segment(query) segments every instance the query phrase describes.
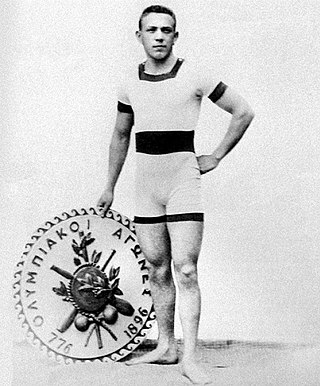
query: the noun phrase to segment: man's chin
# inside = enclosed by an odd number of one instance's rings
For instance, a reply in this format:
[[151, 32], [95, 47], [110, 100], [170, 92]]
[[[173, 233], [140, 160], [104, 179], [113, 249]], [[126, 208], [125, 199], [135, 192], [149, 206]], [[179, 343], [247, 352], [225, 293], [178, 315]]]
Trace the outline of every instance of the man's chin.
[[169, 54], [167, 53], [156, 53], [158, 54], [153, 54], [152, 57], [155, 61], [159, 61], [162, 62], [166, 60], [169, 56]]

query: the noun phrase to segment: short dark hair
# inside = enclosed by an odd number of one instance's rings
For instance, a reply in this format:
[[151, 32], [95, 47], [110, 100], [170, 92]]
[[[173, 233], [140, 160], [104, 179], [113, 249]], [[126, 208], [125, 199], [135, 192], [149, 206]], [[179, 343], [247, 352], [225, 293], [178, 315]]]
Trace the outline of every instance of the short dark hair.
[[146, 16], [151, 13], [162, 13], [170, 15], [173, 18], [174, 22], [174, 30], [176, 27], [176, 17], [173, 11], [169, 8], [164, 6], [158, 5], [152, 5], [143, 10], [139, 20], [139, 30], [143, 29], [142, 28], [142, 19]]

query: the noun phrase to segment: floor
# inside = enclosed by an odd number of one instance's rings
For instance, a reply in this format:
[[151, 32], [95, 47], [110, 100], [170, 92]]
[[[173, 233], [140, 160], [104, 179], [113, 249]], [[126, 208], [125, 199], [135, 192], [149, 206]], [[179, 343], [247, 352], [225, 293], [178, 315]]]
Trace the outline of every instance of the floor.
[[[247, 386], [254, 385], [262, 386], [267, 385], [281, 386], [285, 385], [296, 386], [320, 386], [320, 346], [302, 345], [294, 345], [229, 341], [215, 342], [201, 341], [199, 345], [199, 352], [203, 367], [212, 379], [212, 385], [224, 386], [243, 385]], [[113, 385], [126, 386], [130, 385], [145, 386], [170, 386], [191, 385], [189, 381], [179, 373], [179, 365], [141, 365], [128, 367], [123, 363], [101, 363], [100, 361], [67, 365], [59, 364], [37, 348], [32, 346], [26, 340], [14, 344], [13, 353], [13, 362], [14, 370], [12, 386], [41, 386], [45, 385], [54, 386], [109, 386]], [[151, 350], [155, 345], [155, 341], [146, 341], [133, 355], [140, 355], [145, 351]], [[177, 341], [180, 352], [181, 350], [181, 342]]]

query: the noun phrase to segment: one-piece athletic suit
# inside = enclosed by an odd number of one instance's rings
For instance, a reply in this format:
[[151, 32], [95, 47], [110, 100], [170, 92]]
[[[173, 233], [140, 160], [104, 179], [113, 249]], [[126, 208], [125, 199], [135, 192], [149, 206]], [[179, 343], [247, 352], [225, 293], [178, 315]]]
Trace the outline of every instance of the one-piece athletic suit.
[[203, 221], [203, 212], [200, 187], [200, 173], [194, 149], [194, 132], [199, 116], [202, 97], [207, 96], [215, 103], [223, 94], [227, 86], [213, 77], [209, 72], [196, 69], [183, 59], [178, 59], [171, 71], [165, 74], [153, 75], [144, 72], [144, 63], [139, 65], [139, 69], [125, 80], [118, 95], [118, 111], [127, 113], [134, 114], [135, 137], [136, 143], [136, 214], [134, 219], [135, 223], [146, 224], [177, 221]]

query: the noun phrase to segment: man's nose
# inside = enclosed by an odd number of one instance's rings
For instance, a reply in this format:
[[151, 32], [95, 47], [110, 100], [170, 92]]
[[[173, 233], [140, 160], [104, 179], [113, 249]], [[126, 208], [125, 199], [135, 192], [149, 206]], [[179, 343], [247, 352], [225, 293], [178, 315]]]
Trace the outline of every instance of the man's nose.
[[157, 30], [155, 34], [155, 39], [158, 41], [162, 41], [163, 39], [163, 34], [161, 30]]

